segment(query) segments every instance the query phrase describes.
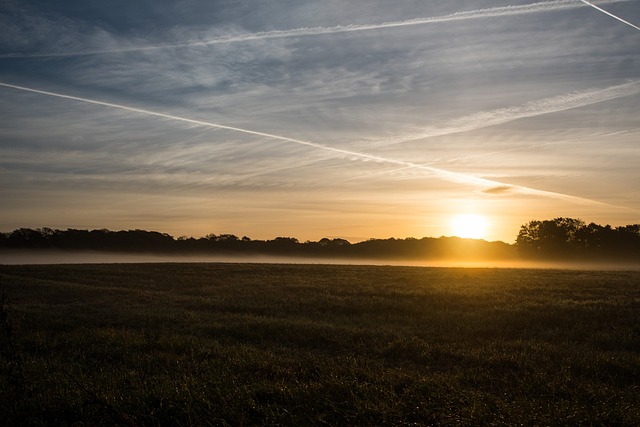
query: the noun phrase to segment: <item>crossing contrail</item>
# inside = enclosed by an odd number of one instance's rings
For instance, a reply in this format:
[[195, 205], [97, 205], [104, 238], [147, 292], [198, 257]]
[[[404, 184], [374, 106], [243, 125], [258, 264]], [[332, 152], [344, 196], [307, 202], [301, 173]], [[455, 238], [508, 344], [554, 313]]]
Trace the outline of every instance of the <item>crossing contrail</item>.
[[455, 183], [482, 187], [487, 194], [491, 194], [492, 189], [499, 188], [501, 193], [514, 192], [563, 200], [582, 204], [611, 206], [602, 202], [566, 194], [541, 190], [523, 186], [509, 184], [493, 180], [482, 178], [467, 174], [455, 172], [407, 161], [329, 146], [309, 141], [263, 132], [205, 121], [129, 106], [42, 90], [0, 82], [0, 86], [13, 89], [90, 104], [122, 110], [144, 115], [192, 124], [212, 128], [225, 130], [287, 142], [329, 152], [356, 158], [401, 166], [425, 171], [443, 180]]
[[[326, 27], [304, 27], [285, 30], [277, 30], [227, 36], [202, 40], [193, 40], [182, 42], [165, 44], [85, 51], [68, 52], [32, 53], [9, 53], [0, 55], [0, 58], [66, 57], [148, 51], [164, 49], [193, 47], [261, 40], [308, 36], [313, 36], [375, 30], [467, 20], [529, 14], [582, 7], [574, 0], [552, 0], [523, 5], [504, 6], [458, 12], [441, 16], [417, 18], [399, 21], [392, 21], [374, 24], [351, 24]], [[616, 3], [630, 0], [605, 0], [604, 3]]]
[[640, 30], [640, 27], [637, 26], [611, 13], [599, 7], [588, 1], [584, 0], [579, 0], [583, 3], [619, 21], [637, 30]]

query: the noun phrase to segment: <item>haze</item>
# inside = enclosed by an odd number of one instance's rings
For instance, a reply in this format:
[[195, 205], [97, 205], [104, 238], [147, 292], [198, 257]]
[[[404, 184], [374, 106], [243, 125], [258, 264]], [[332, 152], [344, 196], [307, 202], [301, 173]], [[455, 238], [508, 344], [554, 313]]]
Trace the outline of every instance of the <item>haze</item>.
[[[238, 1], [130, 2], [6, 0], [0, 9], [0, 166], [0, 232], [25, 227], [158, 230], [177, 236], [228, 233], [260, 239], [291, 235], [302, 241], [338, 237], [352, 241], [390, 237], [460, 235], [513, 242], [521, 225], [534, 218], [573, 217], [604, 224], [622, 225], [640, 223], [640, 120], [640, 0], [475, 1], [300, 1], [290, 2]], [[453, 229], [451, 223], [461, 216], [482, 218], [483, 235], [465, 225]]]
[[620, 270], [631, 271], [640, 270], [640, 266], [636, 263], [584, 262], [586, 263], [519, 260], [500, 260], [462, 261], [453, 259], [409, 260], [394, 260], [341, 258], [315, 258], [283, 256], [253, 255], [183, 255], [142, 254], [96, 252], [88, 251], [82, 252], [60, 251], [31, 251], [0, 252], [0, 264], [7, 265], [37, 265], [70, 264], [141, 263], [228, 263], [303, 264], [356, 265], [377, 265], [431, 267], [493, 268], [540, 269], [602, 270]]

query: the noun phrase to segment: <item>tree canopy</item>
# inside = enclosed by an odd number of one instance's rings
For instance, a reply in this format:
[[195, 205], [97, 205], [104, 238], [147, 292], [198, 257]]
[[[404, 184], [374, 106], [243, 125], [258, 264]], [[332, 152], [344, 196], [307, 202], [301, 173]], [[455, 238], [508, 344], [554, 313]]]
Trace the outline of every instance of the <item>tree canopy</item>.
[[535, 220], [521, 226], [516, 242], [517, 247], [523, 256], [538, 258], [551, 258], [574, 259], [581, 258], [591, 259], [595, 258], [604, 259], [640, 259], [640, 224], [613, 227], [609, 225], [604, 226], [593, 223], [587, 224], [579, 219], [558, 217], [554, 219], [541, 221]]
[[354, 243], [338, 238], [302, 242], [292, 237], [277, 237], [271, 240], [253, 240], [246, 236], [239, 238], [232, 234], [209, 234], [200, 238], [182, 236], [177, 239], [168, 234], [154, 231], [136, 230], [121, 231], [68, 229], [62, 230], [47, 228], [34, 229], [22, 228], [6, 233], [0, 233], [0, 249], [38, 249], [85, 250], [119, 252], [228, 254], [255, 254], [318, 257], [392, 259], [410, 259], [505, 260], [514, 258], [556, 260], [575, 260], [640, 261], [640, 224], [613, 227], [609, 225], [587, 224], [579, 219], [560, 217], [549, 220], [533, 220], [521, 226], [514, 245], [498, 242], [452, 237], [391, 239], [375, 239]]
[[11, 249], [38, 249], [87, 250], [121, 252], [216, 254], [254, 254], [336, 258], [417, 259], [442, 258], [471, 259], [501, 259], [512, 257], [515, 251], [512, 246], [502, 242], [488, 242], [481, 240], [463, 239], [455, 237], [391, 239], [372, 239], [354, 244], [342, 238], [324, 238], [316, 242], [312, 241], [301, 242], [294, 237], [277, 237], [271, 240], [253, 240], [245, 236], [241, 238], [230, 234], [209, 234], [200, 238], [181, 236], [176, 239], [168, 234], [153, 231], [135, 230], [122, 231], [96, 230], [55, 230], [47, 228], [37, 229], [22, 228], [8, 233], [0, 233], [0, 248]]

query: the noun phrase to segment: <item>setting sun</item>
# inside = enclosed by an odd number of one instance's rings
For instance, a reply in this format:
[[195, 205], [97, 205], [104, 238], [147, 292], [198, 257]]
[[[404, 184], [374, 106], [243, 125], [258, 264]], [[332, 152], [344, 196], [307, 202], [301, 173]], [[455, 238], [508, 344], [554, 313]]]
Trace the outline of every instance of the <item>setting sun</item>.
[[451, 221], [451, 227], [453, 235], [464, 238], [470, 238], [481, 239], [486, 237], [488, 226], [488, 221], [486, 217], [476, 214], [461, 214], [453, 217]]

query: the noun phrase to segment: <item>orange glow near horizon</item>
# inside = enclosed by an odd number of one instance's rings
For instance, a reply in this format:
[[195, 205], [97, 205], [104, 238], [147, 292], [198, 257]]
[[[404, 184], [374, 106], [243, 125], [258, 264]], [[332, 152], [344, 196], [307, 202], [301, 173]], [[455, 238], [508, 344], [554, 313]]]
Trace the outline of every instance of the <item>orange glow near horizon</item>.
[[479, 214], [460, 214], [453, 216], [450, 222], [451, 229], [454, 236], [465, 238], [482, 239], [487, 238], [489, 223], [488, 219], [484, 216]]

